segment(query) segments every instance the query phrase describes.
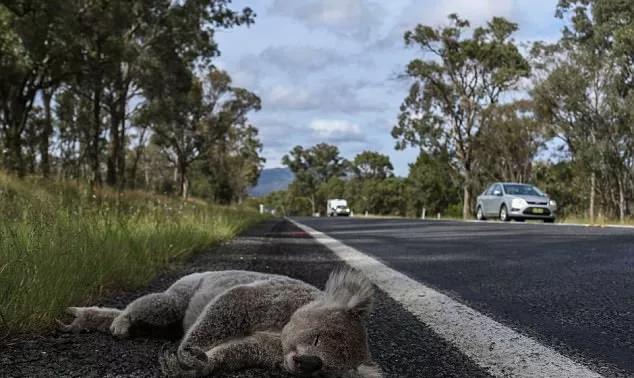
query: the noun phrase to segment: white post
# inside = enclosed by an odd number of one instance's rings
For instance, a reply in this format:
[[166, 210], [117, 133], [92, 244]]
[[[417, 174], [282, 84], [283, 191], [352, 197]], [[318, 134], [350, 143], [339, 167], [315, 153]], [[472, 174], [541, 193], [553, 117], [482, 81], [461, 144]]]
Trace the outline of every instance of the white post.
[[365, 217], [369, 216], [368, 215], [368, 211], [366, 209], [365, 213]]
[[441, 218], [441, 214], [439, 213], [437, 213], [437, 219], [440, 220]]
[[262, 204], [260, 204], [259, 207], [260, 214], [263, 214], [264, 212], [264, 205]]
[[424, 220], [426, 217], [426, 208], [423, 207], [422, 211], [421, 218], [422, 219]]

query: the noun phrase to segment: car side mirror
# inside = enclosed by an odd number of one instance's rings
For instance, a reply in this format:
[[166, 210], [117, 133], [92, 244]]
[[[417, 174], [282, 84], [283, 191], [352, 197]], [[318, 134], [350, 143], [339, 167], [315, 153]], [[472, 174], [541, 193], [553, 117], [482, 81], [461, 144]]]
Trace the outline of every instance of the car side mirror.
[[502, 194], [500, 190], [496, 190], [492, 193], [496, 196], [501, 196]]

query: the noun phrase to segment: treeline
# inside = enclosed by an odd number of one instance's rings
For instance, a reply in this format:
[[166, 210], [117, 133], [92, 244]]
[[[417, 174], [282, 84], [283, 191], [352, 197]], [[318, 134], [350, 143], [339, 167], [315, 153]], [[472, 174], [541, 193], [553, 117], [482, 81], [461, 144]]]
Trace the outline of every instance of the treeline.
[[[449, 25], [444, 27], [419, 25], [404, 35], [406, 45], [417, 49], [422, 55], [408, 64], [405, 75], [412, 83], [392, 132], [397, 149], [417, 148], [421, 153], [411, 166], [408, 178], [393, 178], [387, 157], [370, 152], [359, 155], [348, 165], [333, 146], [319, 145], [306, 149], [297, 146], [283, 161], [295, 173], [296, 179], [287, 192], [275, 193], [268, 198], [270, 205], [291, 213], [321, 212], [325, 198], [344, 197], [352, 203], [353, 211], [381, 214], [419, 215], [423, 207], [429, 212], [472, 217], [475, 198], [490, 181], [516, 181], [536, 184], [560, 203], [559, 216], [598, 217], [624, 220], [631, 215], [634, 195], [634, 8], [628, 0], [560, 0], [555, 15], [567, 22], [557, 43], [538, 42], [524, 53], [512, 37], [519, 25], [496, 16], [484, 26], [472, 28], [468, 21], [454, 14], [449, 16]], [[368, 164], [368, 156], [380, 173], [367, 175], [360, 169]]]
[[0, 5], [0, 167], [18, 176], [35, 175], [56, 178], [88, 180], [94, 186], [106, 185], [116, 188], [138, 188], [186, 196], [193, 194], [222, 202], [240, 201], [257, 178], [263, 163], [257, 129], [248, 122], [248, 113], [260, 110], [260, 99], [248, 90], [233, 86], [229, 74], [214, 67], [212, 61], [220, 52], [214, 38], [215, 29], [252, 24], [256, 15], [248, 8], [238, 11], [229, 8], [230, 0], [46, 0], [1, 0]]

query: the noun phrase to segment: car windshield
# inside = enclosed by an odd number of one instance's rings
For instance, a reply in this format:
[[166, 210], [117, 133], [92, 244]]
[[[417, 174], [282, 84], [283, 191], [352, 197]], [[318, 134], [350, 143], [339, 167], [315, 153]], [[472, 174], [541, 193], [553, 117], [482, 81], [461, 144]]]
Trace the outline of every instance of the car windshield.
[[524, 195], [541, 196], [545, 195], [538, 189], [534, 187], [529, 185], [510, 184], [506, 184], [502, 186], [504, 186], [504, 190], [506, 194], [515, 195]]
[[337, 208], [340, 209], [344, 209], [347, 207], [343, 205], [338, 205]]

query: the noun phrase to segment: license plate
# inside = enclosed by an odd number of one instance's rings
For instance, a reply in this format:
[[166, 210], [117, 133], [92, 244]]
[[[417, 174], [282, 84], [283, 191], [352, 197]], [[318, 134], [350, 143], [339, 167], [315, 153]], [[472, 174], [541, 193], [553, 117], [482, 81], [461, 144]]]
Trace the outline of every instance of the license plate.
[[542, 214], [544, 213], [544, 209], [540, 208], [534, 208], [533, 211], [534, 214]]

